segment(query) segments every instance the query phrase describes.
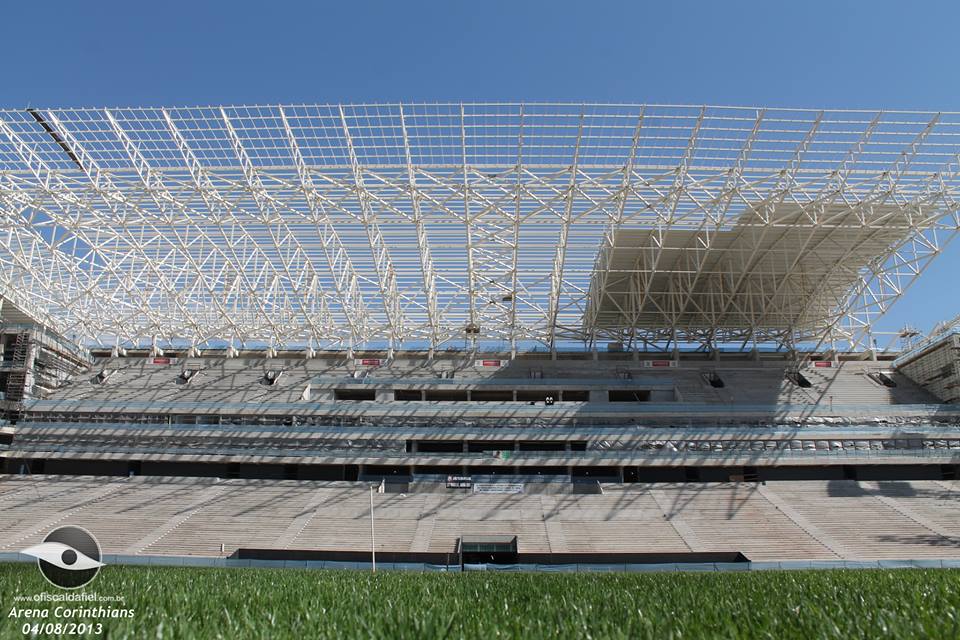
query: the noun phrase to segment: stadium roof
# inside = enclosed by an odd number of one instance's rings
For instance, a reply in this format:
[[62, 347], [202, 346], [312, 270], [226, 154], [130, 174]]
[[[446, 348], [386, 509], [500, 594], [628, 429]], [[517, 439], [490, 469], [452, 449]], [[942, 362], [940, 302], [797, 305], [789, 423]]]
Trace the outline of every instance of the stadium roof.
[[171, 108], [0, 110], [0, 295], [61, 333], [91, 344], [263, 344], [289, 346], [442, 345], [470, 340], [516, 348], [517, 344], [618, 341], [630, 345], [793, 343], [814, 340], [855, 345], [960, 227], [957, 199], [960, 114], [637, 105], [521, 104], [373, 104]]

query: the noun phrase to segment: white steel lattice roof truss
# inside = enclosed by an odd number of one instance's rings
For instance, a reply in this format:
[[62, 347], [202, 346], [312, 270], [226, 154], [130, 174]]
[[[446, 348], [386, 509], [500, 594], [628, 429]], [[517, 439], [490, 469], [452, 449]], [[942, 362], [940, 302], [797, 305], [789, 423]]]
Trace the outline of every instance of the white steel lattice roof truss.
[[817, 111], [716, 107], [518, 104], [381, 104], [180, 108], [0, 110], [0, 294], [58, 331], [91, 344], [265, 344], [275, 346], [442, 346], [470, 341], [512, 349], [527, 344], [622, 342], [631, 346], [793, 344], [807, 340], [861, 347], [875, 321], [960, 228], [957, 200], [960, 115], [904, 112]]

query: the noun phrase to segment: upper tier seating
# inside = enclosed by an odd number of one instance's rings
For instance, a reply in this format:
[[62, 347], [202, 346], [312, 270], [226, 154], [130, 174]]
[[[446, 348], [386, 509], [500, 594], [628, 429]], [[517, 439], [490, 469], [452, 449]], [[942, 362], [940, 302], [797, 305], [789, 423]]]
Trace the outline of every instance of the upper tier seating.
[[[832, 405], [867, 404], [876, 405], [937, 403], [936, 399], [900, 373], [891, 373], [875, 362], [844, 362], [833, 368], [805, 368], [804, 375], [812, 385], [804, 389], [786, 378], [787, 365], [780, 363], [683, 363], [677, 368], [654, 369], [641, 367], [639, 362], [517, 360], [502, 368], [474, 366], [473, 360], [397, 359], [376, 367], [359, 366], [351, 360], [301, 359], [187, 359], [168, 365], [157, 365], [140, 358], [116, 358], [99, 361], [95, 367], [51, 393], [49, 400], [63, 401], [263, 403], [303, 403], [308, 385], [313, 388], [312, 402], [323, 401], [319, 390], [360, 384], [371, 389], [427, 384], [443, 388], [460, 385], [497, 384], [510, 388], [534, 384], [560, 388], [625, 384], [638, 388], [659, 388], [655, 402], [678, 400], [687, 403], [767, 405]], [[867, 374], [884, 370], [896, 386], [885, 386]], [[723, 380], [723, 387], [711, 386], [703, 373], [707, 370]], [[183, 370], [196, 371], [188, 380], [180, 375]], [[270, 384], [271, 371], [283, 373]], [[389, 391], [380, 400], [393, 400]], [[100, 372], [109, 372], [104, 381]], [[452, 377], [440, 378], [444, 372]]]

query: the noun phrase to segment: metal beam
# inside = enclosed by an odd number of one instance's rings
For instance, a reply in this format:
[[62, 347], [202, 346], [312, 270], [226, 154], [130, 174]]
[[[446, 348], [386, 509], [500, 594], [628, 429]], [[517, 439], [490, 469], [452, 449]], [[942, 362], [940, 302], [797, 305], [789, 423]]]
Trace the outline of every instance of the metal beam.
[[551, 277], [551, 284], [547, 325], [549, 329], [549, 345], [551, 350], [555, 350], [557, 319], [563, 288], [563, 275], [566, 262], [566, 255], [577, 185], [577, 177], [580, 149], [583, 137], [583, 129], [585, 113], [585, 107], [580, 113], [576, 138], [570, 170], [570, 177], [565, 200], [565, 207], [558, 239]]
[[421, 195], [417, 185], [416, 172], [412, 157], [409, 138], [402, 103], [398, 106], [404, 149], [404, 155], [410, 200], [414, 224], [416, 229], [419, 260], [431, 337], [430, 340], [431, 350], [438, 348], [441, 342], [440, 314], [437, 303], [437, 288], [428, 235], [421, 210]]
[[247, 106], [225, 108], [0, 110], [0, 285], [15, 303], [30, 304], [61, 333], [75, 328], [93, 342], [213, 341], [224, 337], [250, 344], [385, 344], [435, 349], [475, 328], [466, 338], [517, 348], [610, 340], [658, 348], [684, 343], [795, 343], [816, 338], [810, 327], [828, 328], [826, 339], [861, 344], [886, 309], [960, 227], [960, 114], [724, 108], [718, 106], [455, 104]]
[[342, 104], [339, 108], [339, 115], [355, 185], [356, 196], [359, 202], [365, 230], [377, 277], [377, 285], [384, 310], [389, 331], [390, 345], [391, 349], [396, 347], [404, 338], [403, 319], [400, 307], [400, 300], [395, 269], [385, 240], [370, 202], [370, 197], [365, 186], [362, 167], [358, 158]]

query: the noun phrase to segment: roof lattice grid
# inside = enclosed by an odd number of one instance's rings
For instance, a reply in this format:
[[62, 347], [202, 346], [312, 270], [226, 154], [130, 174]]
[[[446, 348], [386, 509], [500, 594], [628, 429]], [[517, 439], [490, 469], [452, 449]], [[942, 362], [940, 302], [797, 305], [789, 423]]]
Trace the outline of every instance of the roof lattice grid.
[[[123, 172], [136, 170], [110, 119], [118, 123], [154, 169], [183, 169], [183, 157], [167, 123], [171, 119], [207, 168], [235, 169], [239, 166], [225, 117], [244, 145], [256, 169], [289, 168], [294, 162], [284, 122], [288, 121], [307, 164], [320, 168], [350, 168], [345, 133], [353, 139], [358, 162], [372, 168], [406, 166], [404, 127], [412, 162], [419, 166], [462, 167], [464, 152], [470, 167], [510, 167], [516, 164], [522, 134], [524, 164], [531, 167], [568, 165], [579, 138], [581, 168], [621, 167], [631, 152], [633, 138], [642, 114], [641, 142], [633, 156], [636, 168], [672, 170], [686, 159], [689, 170], [726, 171], [737, 163], [748, 140], [753, 150], [742, 162], [744, 175], [769, 173], [790, 165], [799, 144], [816, 128], [803, 159], [802, 173], [834, 171], [847, 159], [852, 146], [864, 143], [847, 172], [871, 174], [893, 168], [916, 138], [930, 128], [907, 176], [955, 169], [957, 144], [960, 139], [960, 113], [839, 111], [640, 105], [511, 104], [409, 104], [256, 106], [236, 107], [0, 110], [7, 125], [28, 143], [50, 169], [74, 171], [77, 167], [32, 114], [48, 114], [68, 129], [100, 169]], [[29, 172], [30, 167], [7, 139], [0, 143], [0, 171]], [[699, 142], [689, 155], [688, 143], [695, 128]]]
[[653, 105], [453, 103], [0, 110], [0, 264], [0, 294], [60, 332], [92, 344], [221, 343], [328, 346], [377, 344], [441, 346], [469, 339], [514, 348], [519, 344], [618, 341], [632, 345], [793, 343], [803, 340], [855, 344], [957, 231], [960, 114]]

